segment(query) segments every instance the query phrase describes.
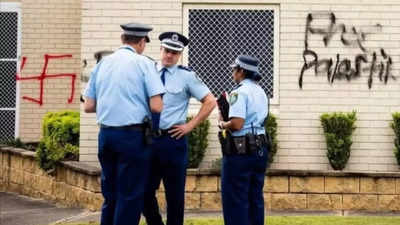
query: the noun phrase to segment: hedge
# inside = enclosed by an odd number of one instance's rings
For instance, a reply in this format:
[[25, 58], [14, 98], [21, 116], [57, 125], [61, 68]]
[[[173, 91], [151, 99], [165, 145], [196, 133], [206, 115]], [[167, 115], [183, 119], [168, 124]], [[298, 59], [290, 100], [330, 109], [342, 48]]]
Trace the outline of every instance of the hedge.
[[[206, 120], [201, 123], [188, 134], [188, 146], [189, 150], [188, 155], [188, 168], [198, 168], [200, 164], [204, 157], [208, 143], [208, 139], [207, 137], [209, 133], [210, 124], [209, 120]], [[190, 121], [193, 117], [188, 117], [186, 122]]]
[[62, 112], [50, 112], [45, 115], [43, 119], [42, 130], [42, 138], [37, 149], [36, 154], [40, 167], [45, 170], [49, 171], [55, 168], [56, 163], [62, 160], [78, 160], [79, 156], [79, 146], [80, 124], [80, 112], [64, 111]]
[[391, 124], [392, 129], [394, 130], [395, 136], [394, 142], [395, 148], [394, 153], [397, 160], [398, 165], [400, 165], [400, 112], [392, 113], [393, 121]]
[[324, 132], [326, 140], [327, 148], [327, 156], [329, 160], [330, 164], [334, 170], [343, 170], [347, 163], [350, 156], [352, 141], [352, 136], [353, 132], [356, 128], [355, 123], [357, 119], [355, 110], [351, 113], [341, 113], [343, 112], [326, 113], [322, 114], [320, 118]]

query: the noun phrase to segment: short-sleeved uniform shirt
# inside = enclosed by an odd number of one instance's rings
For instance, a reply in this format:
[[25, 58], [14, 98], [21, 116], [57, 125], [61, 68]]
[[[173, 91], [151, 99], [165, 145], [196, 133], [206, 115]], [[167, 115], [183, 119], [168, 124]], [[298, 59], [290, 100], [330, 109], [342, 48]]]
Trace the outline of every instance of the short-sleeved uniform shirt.
[[135, 50], [131, 46], [124, 45], [112, 54], [102, 59], [94, 68], [92, 72], [83, 96], [96, 100], [96, 109], [97, 123], [109, 126], [122, 126], [142, 123], [145, 116], [151, 116], [149, 105], [149, 98], [153, 96], [161, 94], [165, 92], [164, 87], [157, 72], [156, 63], [148, 58], [144, 56], [137, 54]]
[[264, 123], [265, 120], [268, 115], [269, 100], [263, 89], [255, 82], [249, 79], [245, 79], [239, 84], [237, 88], [232, 91], [229, 97], [230, 108], [229, 111], [229, 118], [235, 117], [245, 119], [244, 124], [242, 129], [238, 131], [232, 133], [233, 136], [242, 136], [252, 132], [253, 128], [255, 134], [265, 134]]
[[[193, 97], [200, 101], [207, 95], [210, 91], [206, 85], [198, 78], [196, 74], [187, 67], [175, 65], [171, 67], [165, 67], [165, 88], [166, 92], [163, 96], [163, 111], [161, 112], [160, 123], [160, 129], [170, 129], [173, 125], [182, 124], [186, 122], [186, 120], [190, 98]], [[158, 65], [159, 79], [163, 72], [163, 67], [160, 62]]]

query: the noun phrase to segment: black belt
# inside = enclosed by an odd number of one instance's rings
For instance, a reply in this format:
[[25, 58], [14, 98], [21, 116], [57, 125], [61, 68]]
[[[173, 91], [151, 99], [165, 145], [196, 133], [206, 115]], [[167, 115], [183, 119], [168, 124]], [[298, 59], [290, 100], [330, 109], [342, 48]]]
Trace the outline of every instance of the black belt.
[[[261, 138], [262, 138], [266, 136], [265, 134], [257, 134], [259, 135], [254, 135]], [[246, 136], [244, 135], [242, 136], [232, 136], [232, 138], [243, 138]]]
[[143, 131], [145, 127], [145, 125], [143, 124], [136, 124], [121, 126], [110, 126], [102, 124], [100, 124], [100, 128], [110, 129], [119, 130], [128, 130]]
[[171, 134], [168, 132], [172, 129], [171, 128], [169, 129], [159, 129], [159, 130], [155, 132], [155, 137], [167, 136]]
[[[259, 148], [255, 149], [250, 147], [252, 145], [248, 142], [249, 140], [245, 137], [247, 136], [232, 136], [232, 142], [227, 152], [223, 153], [229, 155], [243, 155], [252, 154], [257, 152], [261, 157], [263, 153], [262, 152], [261, 153]], [[258, 141], [260, 141], [259, 145], [261, 146], [265, 146], [267, 142], [265, 134], [261, 134], [259, 135], [255, 135], [258, 139]]]

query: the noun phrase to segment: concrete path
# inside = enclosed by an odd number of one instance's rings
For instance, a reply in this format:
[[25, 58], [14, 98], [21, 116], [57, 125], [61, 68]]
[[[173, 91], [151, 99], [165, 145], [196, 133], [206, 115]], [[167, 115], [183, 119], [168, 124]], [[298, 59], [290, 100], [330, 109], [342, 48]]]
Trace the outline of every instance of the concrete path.
[[74, 208], [63, 208], [47, 202], [43, 200], [34, 199], [15, 194], [0, 192], [0, 225], [47, 225], [51, 223], [61, 219], [70, 217], [82, 213], [86, 210]]

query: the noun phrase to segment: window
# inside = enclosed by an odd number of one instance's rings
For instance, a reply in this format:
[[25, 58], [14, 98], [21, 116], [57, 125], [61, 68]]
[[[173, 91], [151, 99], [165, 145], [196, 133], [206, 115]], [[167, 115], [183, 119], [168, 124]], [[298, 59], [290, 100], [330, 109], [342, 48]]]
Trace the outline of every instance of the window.
[[0, 3], [0, 60], [0, 141], [11, 139], [14, 139], [18, 134], [18, 115], [17, 111], [18, 105], [18, 84], [15, 78], [18, 66], [18, 60], [20, 53], [20, 18], [19, 3]]
[[266, 6], [226, 5], [211, 5], [207, 6], [195, 5], [185, 5], [184, 10], [184, 29], [185, 33], [190, 39], [189, 49], [185, 56], [184, 62], [196, 72], [208, 86], [214, 95], [218, 96], [224, 91], [230, 91], [234, 85], [232, 81], [232, 71], [229, 66], [239, 54], [245, 54], [257, 57], [260, 61], [260, 70], [263, 77], [260, 84], [271, 99], [273, 103], [277, 104], [278, 94], [278, 50], [278, 21], [279, 15], [277, 7]]

